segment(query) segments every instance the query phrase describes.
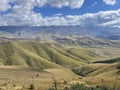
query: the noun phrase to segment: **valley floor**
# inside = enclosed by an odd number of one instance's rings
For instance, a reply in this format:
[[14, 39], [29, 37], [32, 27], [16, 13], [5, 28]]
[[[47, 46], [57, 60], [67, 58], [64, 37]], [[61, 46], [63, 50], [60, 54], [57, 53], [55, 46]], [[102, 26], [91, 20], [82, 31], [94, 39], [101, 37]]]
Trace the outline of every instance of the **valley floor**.
[[[88, 86], [105, 85], [116, 89], [112, 89], [114, 90], [119, 90], [120, 86], [120, 73], [116, 74], [117, 70], [118, 69], [111, 68], [109, 68], [113, 70], [109, 71], [108, 67], [114, 67], [114, 65], [112, 63], [111, 65], [105, 64], [91, 64], [88, 66], [93, 67], [97, 70], [83, 77], [81, 76], [79, 76], [74, 73], [69, 69], [64, 68], [54, 69], [55, 68], [50, 69], [46, 69], [43, 71], [38, 70], [30, 68], [28, 68], [17, 66], [1, 66], [0, 69], [0, 90], [30, 90], [32, 84], [35, 88], [32, 90], [49, 90], [49, 88], [54, 88], [53, 80], [54, 78], [57, 82], [57, 84], [58, 90], [64, 90], [62, 89], [66, 86], [68, 86], [74, 83], [82, 83]], [[100, 68], [102, 69], [97, 69]]]
[[27, 68], [16, 66], [1, 66], [0, 69], [0, 90], [29, 90], [30, 86], [31, 85], [33, 84], [36, 89], [34, 90], [38, 89], [36, 90], [47, 90], [51, 87], [53, 87], [53, 76], [57, 81], [59, 89], [60, 88], [61, 88], [62, 83], [64, 80], [69, 81], [71, 81], [75, 79], [75, 80], [78, 79], [79, 76], [75, 75], [71, 70], [63, 68], [59, 69], [46, 69], [43, 71], [36, 70], [31, 68]]

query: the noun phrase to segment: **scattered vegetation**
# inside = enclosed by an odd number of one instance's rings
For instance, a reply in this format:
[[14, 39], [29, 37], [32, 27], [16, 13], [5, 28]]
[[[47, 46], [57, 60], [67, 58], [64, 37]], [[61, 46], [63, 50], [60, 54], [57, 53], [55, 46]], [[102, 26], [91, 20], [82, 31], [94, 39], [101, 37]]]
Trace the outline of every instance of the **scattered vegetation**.
[[88, 66], [85, 66], [78, 69], [74, 68], [73, 67], [72, 71], [77, 74], [84, 77], [85, 76], [90, 73], [94, 71], [94, 69], [92, 69], [92, 68]]
[[75, 84], [71, 85], [69, 90], [116, 90], [114, 89], [113, 89], [103, 85], [104, 86], [94, 86], [96, 87], [92, 86], [94, 87], [88, 86], [86, 86], [82, 84], [77, 83], [79, 84]]
[[[120, 84], [119, 86], [120, 80], [120, 76], [119, 78], [120, 72], [120, 60], [119, 58], [107, 60], [106, 61], [96, 61], [100, 59], [102, 60], [108, 58], [112, 58], [112, 55], [116, 57], [119, 56], [119, 50], [115, 49], [111, 49], [91, 48], [86, 48], [80, 47], [82, 48], [76, 47], [65, 47], [59, 46], [54, 43], [49, 42], [49, 43], [30, 41], [16, 41], [12, 42], [8, 42], [0, 43], [0, 88], [9, 88], [7, 87], [13, 88], [8, 90], [13, 90], [16, 88], [28, 89], [33, 90], [37, 89], [40, 90], [44, 89], [47, 90], [47, 89], [52, 90], [119, 90]], [[28, 82], [30, 82], [33, 81], [32, 85]], [[97, 62], [91, 63], [94, 61], [95, 61]], [[81, 84], [81, 83], [85, 83], [86, 84]], [[73, 68], [72, 70], [70, 69]], [[19, 76], [20, 78], [17, 77]], [[80, 83], [75, 83], [78, 82]]]
[[35, 90], [35, 86], [32, 84], [31, 83], [28, 89], [33, 90]]

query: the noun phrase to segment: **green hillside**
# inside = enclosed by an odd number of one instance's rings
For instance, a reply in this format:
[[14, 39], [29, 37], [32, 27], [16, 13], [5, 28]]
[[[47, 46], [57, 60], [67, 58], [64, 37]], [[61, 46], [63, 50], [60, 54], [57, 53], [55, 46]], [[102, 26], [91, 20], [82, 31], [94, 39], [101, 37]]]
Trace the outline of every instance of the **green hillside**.
[[[44, 68], [53, 68], [60, 67], [60, 66], [45, 59], [32, 52], [29, 51], [24, 48], [20, 47], [19, 43], [13, 42], [8, 42], [6, 43], [2, 43], [0, 46], [0, 53], [1, 63], [4, 65], [15, 65], [26, 66], [26, 67], [30, 66], [30, 67], [43, 69]], [[26, 47], [28, 47], [27, 45]]]
[[107, 64], [111, 63], [115, 63], [120, 62], [120, 58], [117, 58], [108, 60], [101, 61], [97, 61], [93, 63], [109, 63]]
[[[73, 69], [74, 73], [78, 74], [79, 75], [84, 77], [79, 81], [82, 81], [91, 86], [91, 85], [94, 86], [99, 85], [106, 86], [112, 89], [107, 89], [109, 90], [119, 90], [120, 88], [120, 58], [115, 59], [117, 58], [113, 59], [112, 60], [113, 61], [115, 61], [115, 62], [111, 62], [110, 60], [106, 60], [98, 63], [89, 64], [76, 68]], [[112, 63], [108, 63], [107, 64], [106, 61], [108, 62]], [[117, 61], [115, 60], [119, 60]], [[103, 62], [104, 62], [105, 62], [104, 64]], [[100, 90], [102, 90], [101, 88]]]
[[[15, 84], [13, 83], [17, 81], [16, 86], [21, 86], [23, 89], [22, 85], [23, 86], [27, 89], [32, 79], [32, 82], [35, 86], [37, 88], [41, 88], [37, 90], [49, 90], [47, 89], [53, 86], [53, 81], [51, 81], [53, 77], [55, 77], [58, 83], [58, 90], [63, 90], [63, 88], [61, 84], [63, 85], [63, 81], [67, 81], [68, 82], [68, 86], [72, 84], [73, 83], [83, 83], [88, 86], [105, 85], [109, 87], [114, 87], [114, 83], [116, 85], [115, 88], [119, 88], [120, 86], [119, 87], [120, 80], [119, 82], [120, 76], [120, 58], [118, 58], [112, 59], [112, 58], [120, 56], [120, 52], [119, 48], [109, 48], [111, 47], [103, 48], [94, 48], [71, 46], [73, 47], [67, 46], [62, 45], [64, 44], [59, 44], [51, 41], [47, 41], [23, 40], [14, 40], [16, 41], [11, 41], [1, 42], [0, 45], [0, 69], [2, 73], [0, 75], [2, 79], [5, 77], [11, 80], [15, 80], [11, 83], [11, 87], [16, 88], [12, 86]], [[2, 83], [0, 85], [4, 88], [8, 86], [4, 86], [4, 83], [10, 83], [6, 79], [5, 80], [1, 80]], [[21, 78], [18, 78], [18, 74], [19, 76]], [[8, 90], [12, 90], [14, 89], [10, 89]], [[25, 80], [27, 79], [28, 81]]]
[[84, 66], [74, 69], [73, 70], [74, 72], [82, 76], [97, 76], [95, 75], [99, 76], [98, 75], [102, 76], [100, 75], [105, 76], [110, 76], [114, 75], [112, 76], [120, 75], [120, 58], [115, 58], [115, 59], [100, 61], [96, 62], [92, 64], [88, 64]]
[[[113, 52], [113, 50], [115, 54], [116, 49], [115, 51], [114, 49], [110, 51], [112, 52], [105, 52], [101, 49], [87, 48], [77, 47], [79, 48], [73, 47], [69, 47], [69, 48], [65, 46], [65, 47], [59, 44], [53, 42], [47, 41], [49, 42], [41, 42], [29, 40], [27, 41], [12, 41], [0, 43], [0, 65], [16, 65], [28, 67], [39, 68], [39, 69], [52, 68], [64, 67], [71, 68], [80, 66], [90, 62], [97, 61], [100, 59], [111, 58], [109, 57], [114, 56]], [[116, 56], [118, 55], [117, 53]], [[105, 51], [107, 51], [106, 49]], [[102, 56], [101, 54], [102, 52]]]
[[17, 65], [29, 67], [28, 66], [35, 68], [39, 68], [43, 69], [46, 68], [54, 68], [63, 66], [68, 67], [73, 67], [78, 66], [82, 64], [83, 63], [79, 61], [69, 57], [69, 56], [64, 55], [58, 52], [59, 51], [55, 49], [53, 45], [53, 48], [52, 46], [45, 43], [29, 42], [8, 42], [4, 43], [1, 43], [0, 46], [0, 65]]

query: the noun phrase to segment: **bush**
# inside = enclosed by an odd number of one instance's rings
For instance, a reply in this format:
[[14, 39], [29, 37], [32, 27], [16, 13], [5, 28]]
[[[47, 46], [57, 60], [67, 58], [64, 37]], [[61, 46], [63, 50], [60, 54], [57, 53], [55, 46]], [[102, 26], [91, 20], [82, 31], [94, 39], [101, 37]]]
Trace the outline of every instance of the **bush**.
[[68, 84], [68, 81], [66, 80], [64, 80], [63, 84], [66, 85]]
[[92, 87], [88, 87], [82, 84], [77, 83], [79, 84], [74, 84], [70, 86], [70, 90], [114, 90], [110, 88], [109, 88], [105, 86], [100, 86]]
[[86, 86], [85, 86], [82, 84], [77, 83], [79, 84], [74, 84], [70, 86], [70, 90], [86, 90]]
[[56, 90], [54, 88], [50, 88], [47, 90]]
[[75, 68], [71, 70], [78, 75], [85, 77], [86, 75], [94, 71], [91, 67], [87, 66], [84, 66], [80, 68]]
[[36, 89], [35, 88], [33, 84], [30, 84], [30, 85], [29, 89], [32, 90]]

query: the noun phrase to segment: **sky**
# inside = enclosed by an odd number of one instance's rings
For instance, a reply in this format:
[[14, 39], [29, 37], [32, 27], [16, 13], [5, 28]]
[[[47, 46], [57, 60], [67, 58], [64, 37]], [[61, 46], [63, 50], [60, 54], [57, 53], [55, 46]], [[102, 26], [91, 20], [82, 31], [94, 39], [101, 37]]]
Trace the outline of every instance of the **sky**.
[[84, 27], [89, 26], [94, 26], [109, 27], [113, 27], [120, 28], [120, 0], [0, 0], [0, 26], [21, 26], [25, 25], [30, 26], [48, 26], [55, 25], [59, 26], [70, 25], [79, 25]]

